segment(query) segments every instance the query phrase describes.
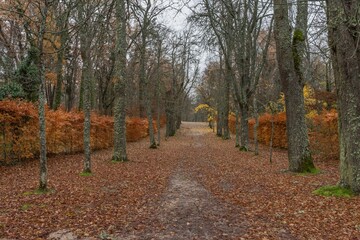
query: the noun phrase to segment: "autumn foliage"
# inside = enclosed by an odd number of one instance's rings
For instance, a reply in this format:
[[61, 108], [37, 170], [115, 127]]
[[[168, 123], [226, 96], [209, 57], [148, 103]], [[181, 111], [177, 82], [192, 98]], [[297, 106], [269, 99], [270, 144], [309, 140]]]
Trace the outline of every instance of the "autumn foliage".
[[[32, 103], [21, 101], [14, 101], [6, 100], [0, 102], [0, 163], [6, 164], [23, 159], [36, 157], [39, 153], [39, 137], [38, 116], [37, 107]], [[47, 149], [49, 154], [63, 154], [74, 153], [83, 151], [83, 134], [84, 116], [82, 112], [67, 112], [63, 110], [59, 110], [55, 111], [47, 109], [46, 116]], [[91, 120], [91, 146], [92, 150], [108, 148], [113, 145], [113, 118], [108, 116], [102, 116], [92, 113]], [[148, 135], [148, 124], [146, 119], [132, 118], [126, 119], [127, 131], [127, 141], [136, 141]], [[155, 123], [154, 128], [156, 129]]]
[[[312, 152], [323, 158], [338, 158], [339, 154], [339, 149], [337, 124], [338, 118], [337, 112], [334, 110], [329, 111], [323, 110], [321, 114], [314, 113], [307, 116], [307, 119], [310, 143]], [[274, 130], [273, 134], [273, 146], [280, 148], [287, 148], [286, 123], [286, 116], [285, 112], [273, 115]], [[258, 141], [263, 144], [269, 145], [271, 136], [272, 115], [267, 113], [266, 113], [259, 118], [258, 135]], [[252, 139], [254, 135], [254, 128], [255, 120], [251, 119], [249, 122], [249, 135]], [[235, 133], [235, 117], [231, 116], [229, 119], [229, 127], [232, 132]]]
[[319, 154], [321, 157], [326, 158], [339, 159], [339, 149], [338, 126], [338, 114], [335, 109], [328, 111], [324, 111], [320, 114], [316, 114], [312, 116], [309, 122], [309, 136], [312, 150], [315, 154]]

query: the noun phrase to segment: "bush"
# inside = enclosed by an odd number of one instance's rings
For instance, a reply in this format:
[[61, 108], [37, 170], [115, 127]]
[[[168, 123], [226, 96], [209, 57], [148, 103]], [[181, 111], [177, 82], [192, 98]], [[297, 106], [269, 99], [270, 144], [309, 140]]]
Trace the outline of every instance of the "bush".
[[310, 118], [308, 122], [309, 128], [309, 135], [311, 146], [313, 153], [318, 154], [321, 158], [326, 158], [339, 159], [339, 149], [338, 126], [338, 115], [336, 110], [324, 111], [320, 114], [315, 114]]
[[0, 101], [6, 98], [23, 98], [25, 97], [25, 93], [23, 90], [21, 85], [15, 82], [11, 82], [9, 83], [4, 85], [0, 87]]
[[[307, 115], [307, 120], [309, 133], [310, 145], [312, 152], [316, 155], [322, 158], [330, 158], [337, 159], [339, 158], [338, 127], [337, 123], [338, 121], [338, 115], [336, 110], [327, 111], [323, 110], [321, 114], [313, 113]], [[286, 123], [286, 115], [285, 112], [274, 115], [274, 130], [273, 147], [287, 148]], [[271, 115], [266, 113], [259, 118], [258, 135], [258, 141], [263, 144], [269, 145], [271, 134]], [[235, 134], [235, 118], [231, 116], [229, 119], [229, 126], [231, 131]], [[255, 122], [254, 118], [249, 121], [249, 134], [250, 138], [253, 138], [253, 129]]]
[[[0, 102], [0, 164], [7, 164], [24, 159], [37, 157], [39, 153], [39, 133], [38, 112], [36, 106], [30, 102], [5, 100]], [[55, 111], [46, 109], [46, 122], [47, 150], [48, 154], [58, 154], [83, 152], [83, 136], [84, 114], [81, 112], [66, 112], [60, 109]], [[112, 117], [106, 116], [102, 116], [92, 113], [91, 118], [91, 146], [92, 150], [105, 149], [113, 146], [113, 127], [114, 121]], [[134, 118], [126, 118], [127, 134], [127, 141], [136, 141], [148, 135], [148, 125], [146, 119]], [[154, 125], [156, 131], [156, 124]]]
[[[273, 147], [287, 148], [286, 125], [286, 118], [285, 113], [281, 113], [274, 116], [274, 128]], [[258, 141], [263, 144], [269, 145], [271, 136], [271, 120], [272, 116], [270, 114], [266, 113], [259, 118], [259, 125], [257, 130], [258, 132]], [[249, 122], [249, 137], [253, 139], [255, 119], [251, 119]], [[235, 134], [235, 117], [231, 116], [229, 119], [229, 127], [231, 132]]]

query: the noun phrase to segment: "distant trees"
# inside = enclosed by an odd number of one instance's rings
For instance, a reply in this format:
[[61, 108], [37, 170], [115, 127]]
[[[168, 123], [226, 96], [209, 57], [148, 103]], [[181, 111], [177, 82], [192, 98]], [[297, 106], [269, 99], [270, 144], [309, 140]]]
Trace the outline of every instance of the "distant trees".
[[[199, 11], [194, 14], [191, 19], [206, 31], [210, 30], [213, 34], [212, 41], [208, 44], [214, 44], [220, 48], [221, 62], [220, 64], [222, 77], [223, 99], [219, 105], [218, 110], [218, 121], [221, 125], [223, 130], [219, 131], [217, 134], [222, 136], [226, 139], [230, 137], [228, 127], [228, 120], [230, 95], [234, 97], [235, 108], [239, 110], [241, 116], [240, 135], [240, 150], [248, 150], [248, 113], [251, 100], [256, 88], [266, 59], [271, 33], [271, 20], [268, 16], [268, 11], [270, 7], [270, 1], [236, 1], [232, 0], [220, 1], [203, 0]], [[265, 31], [270, 32], [265, 39], [266, 44], [261, 44], [261, 34]]]

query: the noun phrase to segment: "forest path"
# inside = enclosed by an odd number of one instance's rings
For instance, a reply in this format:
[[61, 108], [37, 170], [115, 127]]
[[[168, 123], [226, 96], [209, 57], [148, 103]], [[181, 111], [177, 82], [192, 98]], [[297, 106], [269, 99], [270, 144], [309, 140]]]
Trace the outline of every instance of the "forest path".
[[322, 173], [312, 176], [294, 174], [284, 171], [288, 166], [286, 151], [275, 149], [272, 164], [268, 158], [268, 146], [260, 146], [260, 155], [255, 156], [253, 152], [241, 152], [236, 148], [234, 139], [226, 140], [216, 137], [206, 123], [184, 123], [175, 136], [161, 142], [159, 149], [149, 149], [149, 138], [127, 144], [127, 150], [130, 161], [125, 163], [111, 163], [112, 149], [93, 152], [92, 157], [93, 174], [89, 176], [80, 176], [83, 166], [83, 154], [49, 156], [48, 166], [50, 194], [33, 194], [38, 185], [39, 160], [29, 161], [10, 167], [0, 167], [0, 239], [48, 240], [143, 239], [331, 239], [360, 239], [360, 198], [343, 199], [339, 198], [324, 198], [313, 194], [314, 189], [326, 185], [334, 185], [338, 180], [338, 161], [316, 162]]
[[[167, 159], [177, 163], [172, 175], [170, 176], [168, 185], [161, 197], [153, 206], [144, 206], [145, 209], [149, 208], [153, 209], [152, 216], [147, 223], [142, 222], [146, 227], [140, 231], [134, 231], [133, 233], [125, 235], [118, 235], [116, 239], [227, 239], [246, 239], [250, 236], [248, 231], [251, 223], [256, 221], [248, 219], [241, 207], [228, 203], [217, 198], [196, 179], [201, 176], [202, 173], [194, 168], [195, 162], [202, 162], [213, 168], [212, 159], [210, 148], [214, 148], [213, 144], [207, 140], [212, 133], [205, 123], [195, 123], [185, 122], [180, 130], [175, 137], [177, 146], [182, 154], [173, 155], [174, 159]], [[276, 239], [291, 239], [292, 237], [286, 230], [282, 229]], [[222, 187], [227, 188], [231, 188], [231, 183], [226, 184], [222, 183]]]

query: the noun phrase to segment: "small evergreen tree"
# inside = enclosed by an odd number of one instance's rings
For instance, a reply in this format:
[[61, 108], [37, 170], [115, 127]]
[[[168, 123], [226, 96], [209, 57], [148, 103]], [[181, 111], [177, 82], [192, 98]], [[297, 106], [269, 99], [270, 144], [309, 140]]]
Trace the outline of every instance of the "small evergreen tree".
[[15, 72], [14, 77], [15, 82], [21, 85], [22, 88], [24, 93], [24, 97], [28, 100], [34, 102], [38, 100], [38, 91], [40, 82], [39, 80], [38, 73], [38, 69], [35, 63], [36, 59], [38, 55], [38, 51], [36, 47], [32, 47], [28, 50], [28, 54], [26, 57], [21, 63], [19, 67]]
[[0, 87], [0, 101], [6, 98], [23, 98], [25, 97], [25, 93], [21, 85], [16, 82], [10, 82]]

